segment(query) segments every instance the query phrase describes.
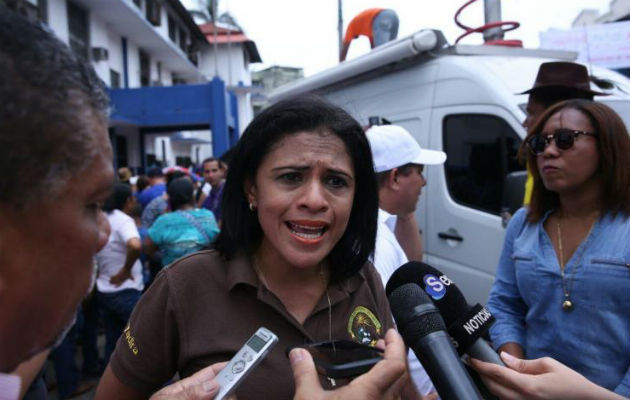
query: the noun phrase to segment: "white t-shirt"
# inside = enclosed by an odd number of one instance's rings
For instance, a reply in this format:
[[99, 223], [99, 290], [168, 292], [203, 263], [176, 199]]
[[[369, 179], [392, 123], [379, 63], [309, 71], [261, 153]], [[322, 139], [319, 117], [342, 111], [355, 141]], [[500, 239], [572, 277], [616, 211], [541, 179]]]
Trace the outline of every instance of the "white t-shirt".
[[[408, 262], [407, 257], [397, 240], [394, 233], [397, 217], [379, 208], [377, 228], [377, 234], [374, 254], [372, 262], [382, 279], [383, 285], [385, 285], [392, 275], [399, 267]], [[418, 390], [423, 396], [436, 391], [426, 372], [413, 352], [409, 350], [408, 359], [410, 372], [412, 379]]]
[[212, 187], [210, 183], [206, 182], [204, 182], [201, 188], [201, 191], [207, 196], [210, 194]]
[[136, 238], [140, 239], [140, 235], [133, 219], [121, 211], [115, 210], [107, 215], [108, 220], [111, 227], [111, 232], [106, 246], [96, 254], [96, 260], [98, 268], [98, 275], [96, 283], [98, 291], [105, 293], [111, 293], [120, 291], [126, 289], [134, 289], [142, 291], [144, 287], [142, 273], [142, 265], [138, 259], [134, 262], [131, 273], [134, 280], [127, 280], [121, 285], [117, 287], [109, 283], [110, 278], [119, 272], [124, 265], [126, 257], [127, 247], [127, 242], [131, 239]]

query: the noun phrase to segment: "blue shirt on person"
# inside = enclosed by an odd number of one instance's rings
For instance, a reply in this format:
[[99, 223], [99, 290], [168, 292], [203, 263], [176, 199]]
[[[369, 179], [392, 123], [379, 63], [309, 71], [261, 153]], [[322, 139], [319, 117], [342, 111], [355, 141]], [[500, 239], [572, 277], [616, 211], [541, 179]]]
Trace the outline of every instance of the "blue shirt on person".
[[[193, 209], [195, 210], [169, 212], [158, 217], [153, 224], [148, 230], [148, 235], [155, 245], [159, 247], [162, 252], [162, 265], [167, 266], [177, 259], [191, 253], [201, 250], [212, 242], [219, 232], [219, 229], [214, 216], [211, 211], [204, 209]], [[187, 213], [195, 220], [200, 229], [197, 228], [183, 213]], [[201, 228], [205, 233], [205, 235], [200, 232]]]
[[159, 183], [145, 189], [137, 195], [137, 199], [140, 203], [144, 209], [148, 205], [150, 201], [166, 192], [166, 183]]
[[221, 219], [221, 203], [223, 190], [225, 182], [221, 182], [216, 189], [213, 187], [208, 195], [204, 201], [202, 207], [211, 211], [214, 213], [216, 219], [219, 220]]
[[595, 224], [590, 234], [580, 245], [565, 266], [565, 282], [574, 306], [572, 311], [563, 310], [564, 293], [559, 263], [551, 241], [543, 226], [549, 212], [539, 222], [532, 224], [526, 222], [527, 211], [524, 207], [517, 212], [509, 223], [495, 281], [489, 296], [488, 307], [497, 320], [490, 330], [493, 345], [497, 348], [511, 341], [522, 345], [527, 359], [549, 356], [572, 368], [597, 384], [626, 397], [630, 396], [630, 218], [619, 214], [615, 217], [605, 213]]

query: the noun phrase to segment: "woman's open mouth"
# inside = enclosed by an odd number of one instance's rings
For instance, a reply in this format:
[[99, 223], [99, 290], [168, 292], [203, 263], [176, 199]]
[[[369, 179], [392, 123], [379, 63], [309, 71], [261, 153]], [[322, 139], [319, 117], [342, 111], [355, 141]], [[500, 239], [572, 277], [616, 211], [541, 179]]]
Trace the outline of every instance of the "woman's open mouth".
[[315, 241], [321, 238], [328, 229], [328, 224], [318, 221], [299, 221], [291, 222], [287, 221], [286, 224], [292, 234], [298, 238], [302, 239], [306, 241]]

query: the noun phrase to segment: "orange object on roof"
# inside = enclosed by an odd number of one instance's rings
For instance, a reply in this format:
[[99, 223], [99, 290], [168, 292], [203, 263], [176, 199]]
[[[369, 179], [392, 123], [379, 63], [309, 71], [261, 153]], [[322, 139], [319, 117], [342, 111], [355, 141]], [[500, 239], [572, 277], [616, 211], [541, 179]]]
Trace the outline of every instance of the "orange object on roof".
[[352, 19], [347, 28], [343, 43], [346, 44], [350, 43], [353, 39], [361, 35], [367, 36], [369, 38], [371, 46], [373, 47], [373, 38], [372, 23], [374, 19], [380, 12], [384, 10], [383, 8], [371, 8], [366, 10], [365, 10]]

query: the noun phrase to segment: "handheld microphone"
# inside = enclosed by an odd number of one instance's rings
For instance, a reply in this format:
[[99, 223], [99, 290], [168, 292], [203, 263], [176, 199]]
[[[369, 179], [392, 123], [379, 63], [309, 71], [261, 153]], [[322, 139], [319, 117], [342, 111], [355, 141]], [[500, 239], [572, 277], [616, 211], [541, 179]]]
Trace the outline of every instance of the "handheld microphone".
[[392, 313], [404, 342], [413, 350], [428, 374], [442, 399], [481, 399], [480, 395], [453, 347], [445, 326], [439, 311], [420, 287], [412, 283], [407, 283], [391, 290], [389, 297]]
[[429, 296], [433, 302], [438, 308], [445, 322], [454, 345], [460, 355], [467, 354], [472, 357], [483, 361], [505, 366], [500, 357], [482, 337], [488, 330], [495, 320], [489, 311], [484, 307], [478, 304], [470, 307], [460, 290], [448, 277], [438, 270], [424, 263], [412, 261], [405, 264], [396, 270], [387, 283], [386, 290], [388, 295], [398, 287], [406, 283], [413, 283], [419, 285]]

